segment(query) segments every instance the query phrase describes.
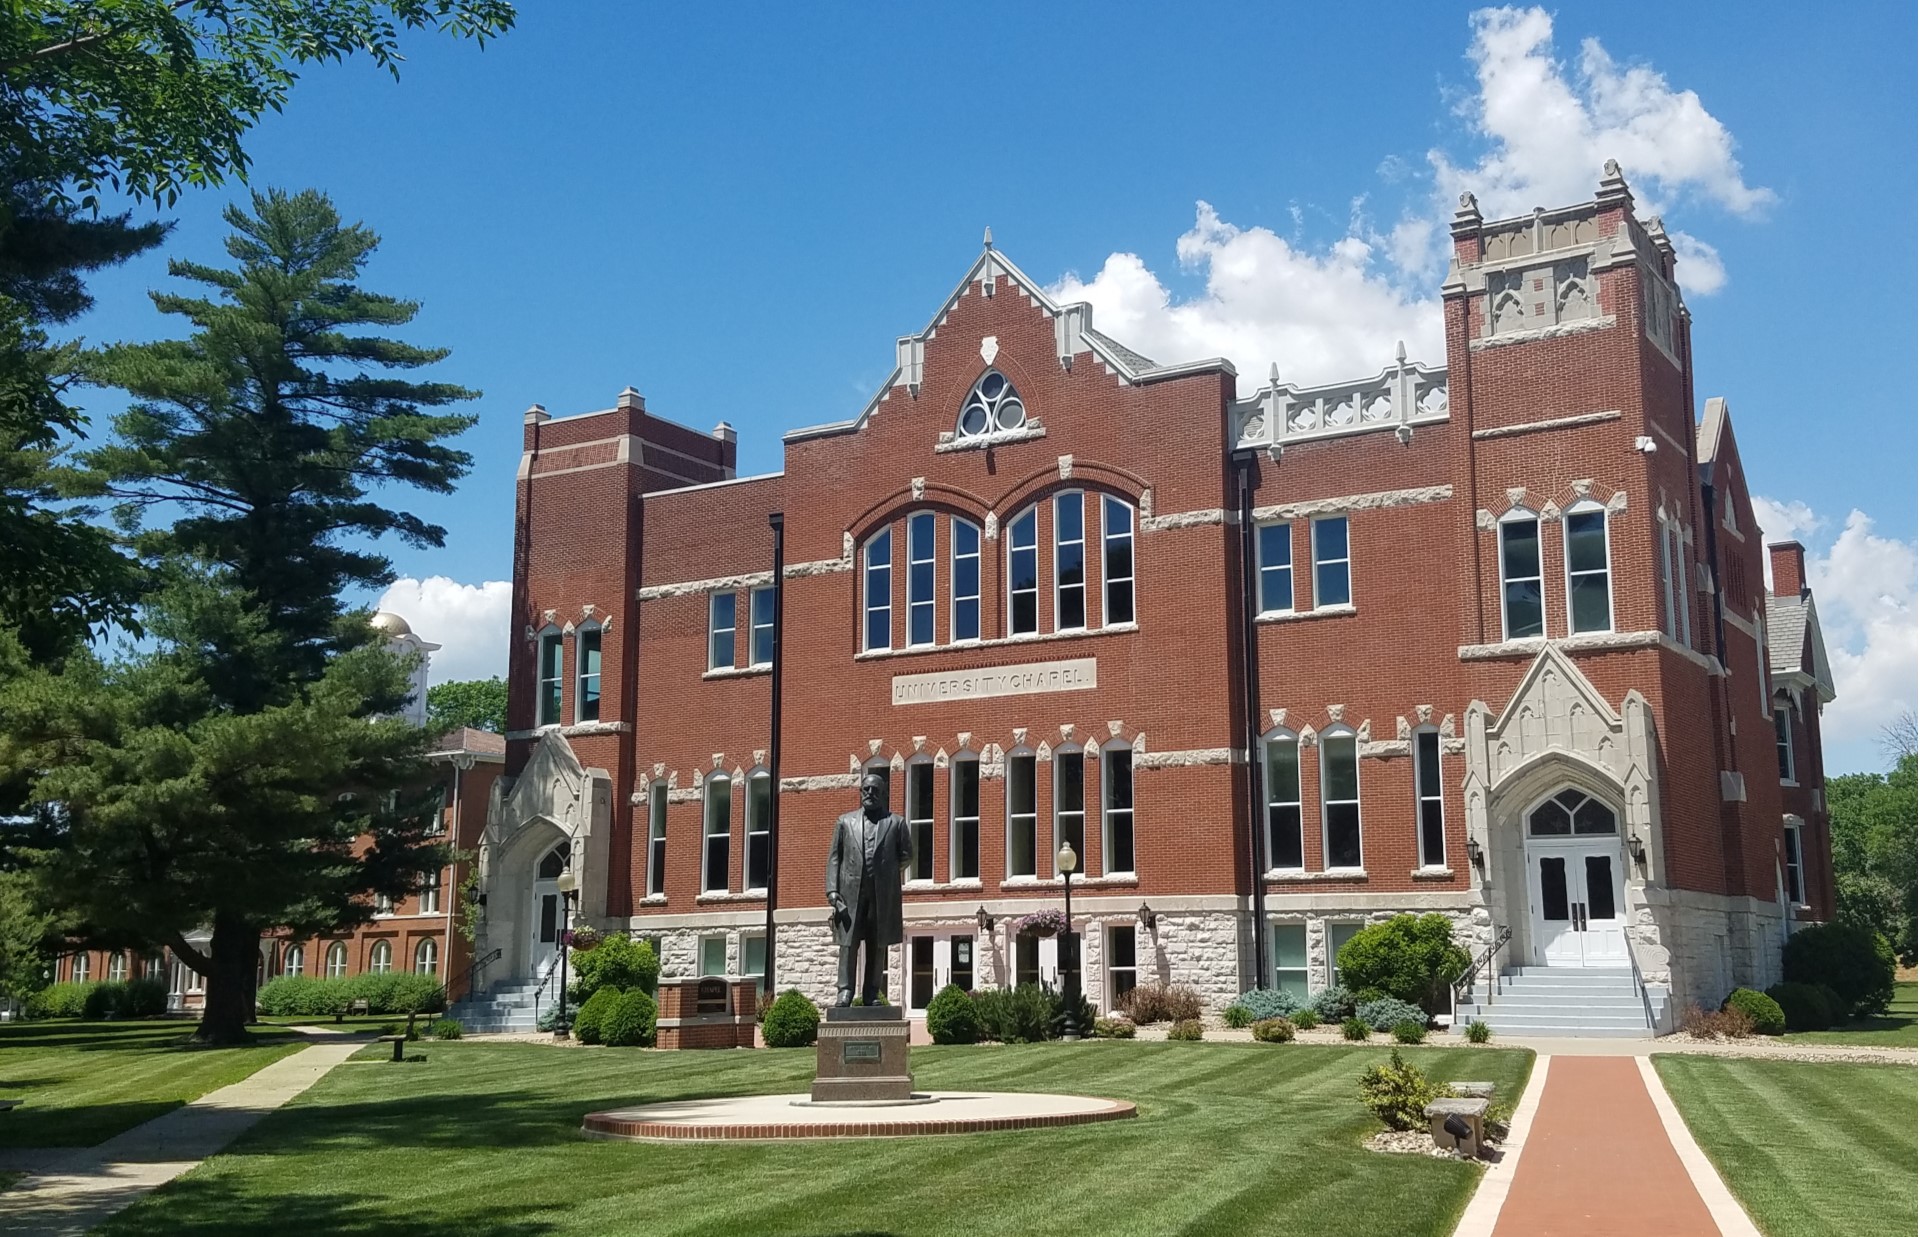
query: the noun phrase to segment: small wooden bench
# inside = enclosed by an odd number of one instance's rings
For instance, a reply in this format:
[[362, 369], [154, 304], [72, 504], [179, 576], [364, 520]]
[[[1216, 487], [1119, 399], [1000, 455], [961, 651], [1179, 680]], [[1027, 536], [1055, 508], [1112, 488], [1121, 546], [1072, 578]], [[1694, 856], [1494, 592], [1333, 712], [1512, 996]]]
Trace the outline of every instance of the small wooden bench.
[[[1470, 1158], [1478, 1158], [1484, 1137], [1484, 1118], [1491, 1101], [1486, 1098], [1444, 1098], [1433, 1101], [1425, 1107], [1424, 1112], [1430, 1123], [1430, 1131], [1436, 1146], [1448, 1150], [1454, 1150]], [[1468, 1128], [1465, 1134], [1457, 1136], [1445, 1128], [1449, 1119], [1459, 1117]]]
[[359, 998], [350, 1002], [346, 1009], [335, 1013], [335, 1021], [340, 1023], [347, 1014], [358, 1015], [365, 1015], [369, 1013], [369, 1004], [367, 998]]
[[407, 1041], [407, 1036], [403, 1034], [378, 1036], [377, 1042], [392, 1044], [393, 1053], [392, 1061], [398, 1063], [404, 1060], [405, 1045]]

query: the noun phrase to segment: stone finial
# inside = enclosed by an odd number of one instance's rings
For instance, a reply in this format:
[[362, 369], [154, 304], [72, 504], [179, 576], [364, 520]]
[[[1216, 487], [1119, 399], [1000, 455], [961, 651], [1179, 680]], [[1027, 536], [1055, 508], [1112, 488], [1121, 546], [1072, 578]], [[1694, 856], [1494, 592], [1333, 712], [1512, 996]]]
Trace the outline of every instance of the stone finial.
[[1618, 160], [1609, 158], [1603, 165], [1603, 173], [1596, 196], [1596, 203], [1603, 206], [1631, 205], [1632, 196]]
[[1603, 162], [1603, 179], [1621, 179], [1622, 175], [1620, 164], [1616, 159], [1609, 158]]
[[1280, 385], [1280, 373], [1278, 367], [1277, 360], [1271, 364], [1270, 371], [1270, 387], [1277, 389]]
[[1404, 366], [1407, 359], [1407, 351], [1404, 340], [1396, 340], [1395, 360], [1397, 365]]
[[633, 386], [629, 385], [622, 390], [617, 398], [616, 405], [618, 409], [645, 411], [645, 399]]
[[990, 251], [994, 248], [994, 243], [992, 231], [990, 225], [985, 227], [983, 237], [983, 249]]
[[1451, 222], [1451, 234], [1455, 239], [1459, 239], [1477, 235], [1482, 227], [1483, 219], [1475, 196], [1470, 192], [1464, 192], [1459, 195], [1458, 205]]
[[526, 411], [523, 417], [523, 422], [530, 425], [544, 423], [552, 418], [543, 405], [534, 402]]
[[738, 437], [736, 429], [728, 422], [723, 420], [717, 424], [712, 432], [713, 437], [723, 442], [730, 443], [737, 443]]

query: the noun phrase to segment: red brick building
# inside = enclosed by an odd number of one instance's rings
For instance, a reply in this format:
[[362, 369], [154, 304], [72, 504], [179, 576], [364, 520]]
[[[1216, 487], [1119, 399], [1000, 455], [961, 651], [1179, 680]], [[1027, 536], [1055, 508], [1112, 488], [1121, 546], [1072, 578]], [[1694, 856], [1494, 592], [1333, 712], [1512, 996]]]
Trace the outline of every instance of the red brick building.
[[[787, 433], [782, 473], [737, 478], [733, 430], [696, 431], [653, 415], [630, 387], [611, 410], [564, 418], [528, 411], [517, 493], [509, 737], [482, 849], [483, 951], [502, 950], [501, 980], [538, 986], [558, 947], [559, 872], [572, 869], [587, 922], [659, 940], [667, 974], [758, 973], [772, 921], [777, 982], [830, 998], [833, 968], [822, 874], [833, 818], [855, 805], [860, 771], [882, 768], [918, 842], [892, 999], [918, 1009], [938, 987], [1055, 979], [1056, 943], [1020, 934], [1017, 918], [1062, 901], [1054, 854], [1070, 841], [1086, 990], [1099, 1006], [1148, 978], [1194, 985], [1217, 1007], [1257, 981], [1311, 991], [1330, 983], [1337, 946], [1367, 921], [1403, 911], [1440, 911], [1503, 969], [1575, 966], [1623, 984], [1641, 1022], [1778, 977], [1779, 944], [1795, 922], [1831, 915], [1832, 882], [1820, 769], [1819, 712], [1833, 692], [1797, 546], [1773, 549], [1777, 596], [1765, 596], [1761, 538], [1723, 401], [1696, 423], [1689, 316], [1673, 281], [1674, 249], [1610, 164], [1592, 202], [1491, 222], [1466, 198], [1454, 221], [1444, 368], [1396, 358], [1375, 376], [1309, 388], [1272, 379], [1245, 399], [1225, 359], [1161, 366], [1096, 331], [1087, 305], [1059, 305], [989, 243], [922, 331], [898, 339], [896, 372], [853, 419]], [[776, 633], [781, 671], [778, 744], [772, 722]]]

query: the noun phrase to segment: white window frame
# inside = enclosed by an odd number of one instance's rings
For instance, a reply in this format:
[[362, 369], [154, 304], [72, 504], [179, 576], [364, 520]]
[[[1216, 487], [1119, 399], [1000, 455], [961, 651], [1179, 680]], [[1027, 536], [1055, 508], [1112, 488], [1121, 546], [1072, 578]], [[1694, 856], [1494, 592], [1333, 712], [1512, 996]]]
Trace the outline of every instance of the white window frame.
[[[697, 937], [695, 967], [698, 978], [717, 977], [726, 977], [728, 973], [727, 958], [728, 953], [726, 933], [710, 933]], [[720, 960], [719, 970], [709, 970], [707, 954], [711, 943], [717, 943]]]
[[[1068, 745], [1052, 751], [1053, 851], [1050, 866], [1053, 875], [1059, 877], [1058, 850], [1069, 839], [1065, 828], [1070, 818], [1077, 818], [1079, 841], [1076, 846], [1079, 857], [1079, 872], [1086, 872], [1087, 853], [1085, 825], [1087, 780], [1084, 749], [1077, 745]], [[1063, 807], [1061, 771], [1069, 764], [1075, 765], [1079, 777], [1080, 796], [1078, 809]]]
[[369, 953], [368, 974], [391, 974], [393, 967], [393, 950], [390, 942], [382, 939], [373, 943]]
[[[1411, 752], [1413, 759], [1415, 801], [1416, 851], [1420, 869], [1441, 870], [1447, 867], [1446, 855], [1445, 762], [1443, 747], [1438, 729], [1431, 726], [1421, 726], [1414, 731], [1411, 738]], [[1429, 854], [1426, 833], [1426, 815], [1430, 803], [1439, 820], [1439, 850], [1437, 855]], [[1424, 748], [1430, 739], [1431, 743], [1435, 789], [1430, 795], [1423, 786]]]
[[[978, 753], [963, 749], [949, 762], [949, 882], [980, 880], [980, 803], [981, 765]], [[974, 813], [964, 815], [960, 810], [960, 794], [962, 783], [961, 765], [970, 766], [974, 792]], [[962, 875], [961, 845], [966, 833], [966, 824], [972, 824], [973, 851], [970, 875]]]
[[[983, 540], [979, 526], [953, 515], [949, 520], [949, 643], [962, 644], [980, 640], [984, 616], [982, 606], [984, 578]], [[967, 559], [972, 559], [974, 580], [971, 593], [959, 592], [960, 564]], [[973, 605], [973, 631], [971, 635], [961, 636], [960, 605], [970, 601]], [[971, 536], [973, 549], [969, 552], [962, 552], [960, 531], [963, 527]]]
[[[938, 521], [931, 510], [910, 513], [905, 522], [905, 545], [906, 621], [903, 647], [910, 648], [932, 647], [938, 644], [937, 605]], [[925, 558], [915, 557], [915, 528], [926, 528], [927, 553]], [[915, 640], [914, 635], [915, 613], [925, 614], [928, 633], [926, 640]], [[923, 597], [916, 589], [916, 567], [925, 567], [926, 591]]]
[[[1042, 843], [1039, 828], [1038, 760], [1034, 749], [1021, 747], [1007, 753], [1002, 777], [1005, 790], [1006, 823], [1005, 836], [1005, 874], [1007, 878], [1039, 878], [1042, 866], [1040, 851]], [[1032, 870], [1016, 871], [1014, 839], [1018, 830], [1023, 827], [1032, 835]], [[1016, 762], [1023, 762], [1031, 771], [1028, 776], [1028, 789], [1032, 800], [1026, 804], [1015, 803], [1015, 772]]]
[[[1121, 923], [1107, 923], [1103, 944], [1103, 960], [1106, 976], [1105, 1007], [1116, 1010], [1121, 992], [1116, 978], [1124, 973], [1130, 978], [1129, 989], [1137, 986], [1139, 977], [1139, 943], [1136, 923], [1130, 921]], [[1113, 960], [1115, 953], [1112, 942], [1117, 939], [1125, 939], [1132, 945], [1134, 961], [1131, 965], [1118, 965]]]
[[[1499, 585], [1499, 600], [1503, 640], [1543, 638], [1547, 635], [1547, 603], [1544, 584], [1545, 552], [1543, 522], [1538, 513], [1524, 508], [1515, 508], [1501, 517], [1496, 526], [1496, 551]], [[1530, 579], [1539, 590], [1540, 631], [1526, 635], [1516, 634], [1509, 609], [1507, 592], [1510, 584], [1526, 583]], [[1533, 526], [1536, 551], [1535, 576], [1510, 576], [1505, 552], [1507, 528], [1527, 522]]]
[[[756, 884], [752, 881], [753, 851], [756, 837], [766, 849], [765, 864], [770, 877], [773, 863], [770, 827], [772, 785], [769, 771], [765, 767], [758, 766], [747, 772], [743, 807], [745, 818], [745, 849], [743, 853], [742, 879], [745, 892], [763, 894], [768, 890], [765, 882]], [[767, 798], [765, 812], [755, 811], [755, 782], [766, 783]]]
[[374, 912], [374, 917], [389, 917], [395, 914], [395, 900], [391, 895], [384, 893], [376, 893], [373, 898]]
[[[1784, 823], [1783, 830], [1786, 839], [1790, 839], [1790, 845], [1783, 844], [1784, 852], [1783, 875], [1787, 885], [1786, 891], [1790, 905], [1798, 907], [1809, 907], [1804, 858], [1804, 835], [1801, 822], [1797, 820], [1790, 820]], [[1793, 888], [1798, 885], [1797, 895]]]
[[413, 969], [415, 974], [430, 975], [438, 975], [439, 951], [438, 944], [432, 936], [426, 936], [419, 939], [413, 952]]
[[[903, 815], [907, 821], [913, 845], [913, 866], [907, 871], [907, 879], [930, 882], [937, 879], [935, 836], [936, 818], [934, 778], [935, 767], [931, 757], [917, 756], [907, 763], [903, 791]], [[926, 816], [915, 815], [915, 785], [924, 778]], [[926, 876], [919, 876], [916, 870], [923, 861], [926, 867]]]
[[[1053, 631], [1086, 631], [1090, 626], [1092, 617], [1087, 585], [1089, 576], [1087, 546], [1086, 493], [1078, 489], [1058, 492], [1051, 497], [1053, 596]], [[1080, 558], [1080, 581], [1076, 584], [1069, 584], [1062, 578], [1061, 561], [1063, 551], [1078, 546]], [[1080, 622], [1068, 626], [1063, 620], [1063, 603], [1071, 590], [1078, 590], [1081, 610]], [[1077, 509], [1079, 516], [1078, 538], [1066, 538], [1062, 532], [1062, 511]]]
[[[892, 649], [892, 528], [890, 524], [876, 531], [863, 545], [860, 562], [861, 644], [863, 651], [883, 651]], [[883, 616], [887, 641], [876, 645], [872, 640], [875, 616]], [[884, 586], [879, 590], [882, 600], [878, 605], [873, 602], [875, 576], [884, 577]], [[886, 558], [884, 563], [875, 562], [876, 548], [886, 546]]]
[[[1264, 839], [1268, 871], [1301, 872], [1305, 870], [1304, 825], [1304, 808], [1301, 799], [1301, 749], [1298, 732], [1284, 728], [1275, 728], [1262, 736], [1261, 771], [1264, 804], [1263, 827], [1267, 832]], [[1275, 860], [1273, 825], [1274, 809], [1291, 807], [1297, 815], [1296, 826], [1299, 836], [1300, 863], [1281, 866]], [[1276, 789], [1273, 785], [1269, 748], [1276, 744], [1291, 744], [1294, 749], [1295, 782], [1291, 799], [1276, 798]]]
[[[1104, 627], [1136, 625], [1139, 619], [1137, 580], [1138, 566], [1134, 508], [1130, 502], [1116, 495], [1100, 494], [1101, 521], [1101, 620]], [[1126, 572], [1124, 576], [1108, 574], [1109, 560], [1115, 548], [1121, 544], [1125, 546]], [[1114, 588], [1124, 584], [1127, 600], [1127, 618], [1116, 619], [1113, 614]], [[1124, 526], [1116, 529], [1116, 512]]]
[[115, 951], [109, 955], [107, 966], [106, 977], [108, 982], [126, 982], [128, 967], [125, 951]]
[[665, 878], [669, 788], [665, 780], [657, 780], [649, 785], [649, 816], [647, 884], [647, 897], [665, 897]]
[[286, 947], [282, 957], [282, 974], [291, 977], [298, 977], [304, 974], [304, 945], [296, 943]]
[[1787, 786], [1797, 786], [1797, 768], [1793, 752], [1792, 720], [1789, 700], [1775, 701], [1773, 720], [1777, 763], [1781, 784]]
[[[750, 589], [748, 595], [749, 642], [747, 651], [750, 665], [755, 668], [771, 667], [774, 642], [774, 587], [769, 585]], [[766, 621], [762, 623], [759, 618], [757, 602], [764, 597], [767, 607]], [[758, 657], [761, 634], [764, 630], [766, 634], [766, 659]]]
[[90, 982], [91, 972], [91, 962], [90, 955], [85, 952], [79, 952], [73, 956], [69, 969], [71, 977], [71, 982], [78, 983]]
[[[731, 864], [731, 825], [732, 779], [728, 774], [716, 771], [703, 780], [701, 787], [702, 826], [701, 837], [701, 893], [724, 893], [730, 890]], [[723, 857], [721, 863], [720, 884], [714, 886], [711, 853], [716, 839], [723, 841]], [[715, 802], [724, 802], [724, 808], [719, 817], [720, 829], [715, 831]], [[716, 795], [716, 786], [724, 787], [724, 795]]]
[[[1561, 519], [1563, 562], [1563, 585], [1565, 589], [1567, 629], [1570, 635], [1599, 634], [1615, 631], [1611, 562], [1611, 520], [1604, 506], [1589, 499], [1575, 504], [1564, 512]], [[1572, 565], [1572, 520], [1584, 516], [1598, 516], [1601, 522], [1602, 542], [1605, 567], [1576, 573]], [[1607, 617], [1604, 627], [1582, 629], [1576, 625], [1574, 581], [1576, 574], [1582, 577], [1603, 576], [1606, 584]]]
[[[1271, 978], [1276, 990], [1281, 988], [1283, 974], [1290, 977], [1296, 977], [1303, 992], [1308, 993], [1312, 992], [1310, 957], [1310, 950], [1306, 922], [1277, 922], [1270, 924], [1269, 931], [1273, 974]], [[1282, 931], [1300, 933], [1300, 946], [1301, 966], [1282, 968], [1279, 964], [1280, 955], [1279, 942]]]
[[[730, 669], [737, 665], [738, 595], [734, 590], [720, 590], [709, 594], [709, 608], [707, 628], [708, 670]], [[730, 610], [727, 623], [722, 627], [719, 613], [722, 603], [723, 598]], [[726, 639], [725, 661], [720, 660], [717, 642], [724, 631]]]
[[[1322, 868], [1327, 871], [1363, 871], [1365, 867], [1363, 799], [1359, 782], [1360, 765], [1357, 733], [1343, 724], [1322, 732], [1316, 745], [1319, 753], [1320, 795], [1322, 814]], [[1336, 865], [1331, 862], [1330, 807], [1343, 806], [1349, 803], [1353, 805], [1359, 853], [1359, 863]], [[1352, 743], [1355, 796], [1352, 800], [1331, 798], [1331, 785], [1329, 743]]]
[[348, 972], [348, 951], [345, 942], [336, 941], [329, 944], [325, 956], [325, 978], [337, 978], [346, 976]]
[[[1137, 822], [1137, 770], [1133, 765], [1133, 749], [1123, 741], [1115, 740], [1101, 748], [1098, 784], [1100, 797], [1102, 851], [1102, 876], [1125, 876], [1137, 874], [1139, 840]], [[1111, 804], [1114, 763], [1123, 758], [1128, 768], [1126, 807], [1118, 807]], [[1115, 866], [1114, 828], [1123, 818], [1130, 837], [1129, 849], [1133, 862], [1128, 867]]]
[[1323, 921], [1325, 939], [1328, 986], [1339, 986], [1340, 978], [1337, 960], [1338, 948], [1333, 940], [1336, 928], [1350, 927], [1356, 933], [1367, 926], [1364, 920], [1330, 920]]
[[[1038, 608], [1038, 595], [1041, 589], [1038, 540], [1038, 504], [1027, 508], [1007, 524], [1005, 535], [1007, 544], [1006, 563], [1007, 632], [1009, 636], [1037, 635], [1040, 631], [1040, 612]], [[1015, 582], [1014, 556], [1023, 552], [1032, 552], [1034, 583], [1032, 589], [1016, 589]], [[1032, 594], [1034, 616], [1031, 630], [1019, 630], [1015, 624], [1016, 602], [1019, 597], [1028, 593]], [[1031, 547], [1021, 547], [1018, 542], [1021, 523], [1030, 521], [1032, 540]]]
[[[1292, 523], [1287, 520], [1257, 525], [1255, 530], [1256, 580], [1257, 595], [1256, 600], [1261, 614], [1285, 614], [1297, 612], [1297, 592], [1294, 567], [1292, 559]], [[1267, 606], [1268, 578], [1269, 572], [1286, 577], [1287, 604], [1284, 608]], [[1279, 530], [1281, 542], [1285, 549], [1285, 562], [1269, 562], [1266, 556], [1267, 538], [1263, 535], [1270, 530]]]
[[[574, 637], [575, 666], [574, 719], [576, 723], [599, 721], [603, 699], [601, 691], [605, 650], [604, 629], [599, 622], [589, 621], [576, 629]], [[594, 653], [594, 670], [589, 674], [587, 670], [587, 639], [590, 635], [597, 638]], [[591, 717], [584, 712], [584, 705], [588, 695], [587, 687], [590, 679], [592, 683], [593, 712]]]
[[445, 877], [445, 868], [434, 870], [423, 882], [419, 891], [419, 913], [425, 915], [440, 913], [440, 889]]
[[[741, 977], [751, 976], [756, 977], [764, 976], [766, 959], [765, 945], [766, 939], [764, 932], [741, 932], [739, 936], [738, 951], [738, 971]], [[759, 969], [753, 969], [749, 961], [748, 949], [750, 942], [760, 942], [762, 958]]]
[[[1313, 600], [1315, 609], [1322, 609], [1355, 606], [1351, 566], [1353, 553], [1351, 520], [1345, 514], [1315, 518], [1312, 522], [1310, 538], [1313, 561]], [[1345, 581], [1346, 598], [1340, 601], [1330, 602], [1323, 599], [1320, 579], [1321, 567], [1340, 564]], [[1335, 523], [1343, 524], [1345, 535], [1345, 553], [1340, 558], [1322, 557], [1320, 546], [1320, 529]]]
[[[536, 634], [536, 672], [535, 723], [537, 727], [561, 725], [564, 710], [565, 648], [565, 635], [558, 626], [549, 625]], [[550, 643], [554, 653], [552, 661], [552, 675], [547, 674], [547, 653]], [[550, 698], [552, 706], [550, 715], [546, 706]]]

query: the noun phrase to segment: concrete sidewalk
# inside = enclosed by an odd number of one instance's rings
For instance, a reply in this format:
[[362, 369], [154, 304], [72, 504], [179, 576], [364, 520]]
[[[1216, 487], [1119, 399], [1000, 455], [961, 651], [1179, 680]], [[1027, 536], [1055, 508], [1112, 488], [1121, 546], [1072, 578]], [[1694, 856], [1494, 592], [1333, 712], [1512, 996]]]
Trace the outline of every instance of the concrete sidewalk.
[[255, 1123], [311, 1086], [368, 1042], [356, 1039], [314, 1045], [265, 1067], [240, 1082], [219, 1089], [94, 1147], [70, 1151], [0, 1196], [0, 1234], [32, 1234], [55, 1237], [84, 1233], [158, 1186], [186, 1172], [225, 1147]]

